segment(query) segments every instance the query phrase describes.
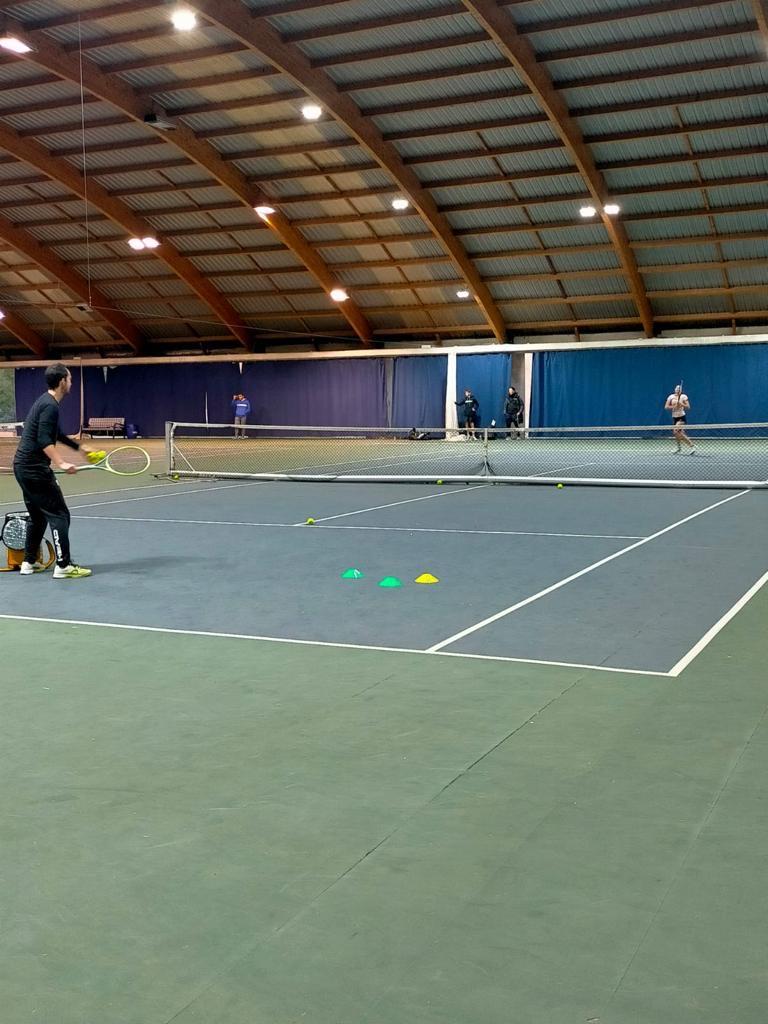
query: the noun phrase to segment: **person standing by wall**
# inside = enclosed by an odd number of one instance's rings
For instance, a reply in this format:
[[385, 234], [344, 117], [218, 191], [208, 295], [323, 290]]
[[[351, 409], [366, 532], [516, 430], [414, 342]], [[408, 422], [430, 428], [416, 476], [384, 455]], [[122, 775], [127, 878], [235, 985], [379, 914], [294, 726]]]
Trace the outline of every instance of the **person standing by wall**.
[[514, 387], [510, 386], [505, 399], [504, 411], [506, 426], [509, 431], [509, 438], [519, 437], [524, 420], [524, 404], [521, 397]]
[[232, 402], [232, 406], [234, 417], [235, 437], [246, 437], [245, 427], [247, 418], [251, 411], [251, 405], [248, 399], [246, 399], [242, 392], [234, 394]]

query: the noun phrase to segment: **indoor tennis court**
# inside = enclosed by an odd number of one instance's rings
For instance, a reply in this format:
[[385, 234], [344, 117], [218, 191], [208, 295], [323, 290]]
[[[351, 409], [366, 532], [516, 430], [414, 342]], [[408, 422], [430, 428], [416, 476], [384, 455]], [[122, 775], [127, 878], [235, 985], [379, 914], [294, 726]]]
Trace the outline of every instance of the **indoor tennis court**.
[[768, 1004], [766, 850], [768, 546], [768, 0], [14, 0], [0, 5], [0, 906], [0, 1024], [764, 1024]]

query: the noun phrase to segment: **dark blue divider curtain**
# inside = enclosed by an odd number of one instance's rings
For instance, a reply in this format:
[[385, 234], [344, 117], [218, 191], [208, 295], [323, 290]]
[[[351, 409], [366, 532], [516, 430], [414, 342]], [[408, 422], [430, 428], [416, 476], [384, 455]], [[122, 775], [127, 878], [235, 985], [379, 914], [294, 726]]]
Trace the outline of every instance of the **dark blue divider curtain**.
[[470, 388], [479, 403], [479, 426], [489, 427], [494, 419], [497, 425], [504, 426], [504, 403], [511, 380], [511, 354], [507, 353], [492, 354], [457, 355], [457, 400], [461, 398], [465, 389]]
[[713, 346], [682, 346], [678, 348], [610, 349], [534, 353], [531, 426], [655, 425], [668, 423], [671, 415], [663, 408], [666, 398], [682, 380], [691, 403], [689, 421], [695, 423], [768, 422], [768, 346], [757, 344], [726, 344]]
[[251, 402], [252, 412], [248, 419], [250, 423], [308, 426], [387, 426], [385, 371], [382, 358], [324, 360], [268, 361], [244, 364], [240, 388]]
[[[212, 422], [228, 422], [232, 419], [231, 404], [233, 392], [237, 390], [240, 376], [237, 364], [219, 363], [200, 364], [190, 363], [135, 365], [111, 368], [85, 367], [85, 420], [94, 417], [123, 416], [127, 423], [135, 424], [143, 436], [162, 436], [166, 420], [200, 423], [206, 420], [206, 398], [209, 406], [208, 420]], [[216, 415], [211, 415], [212, 404]]]
[[[23, 421], [34, 401], [47, 390], [45, 380], [45, 368], [24, 368], [16, 370], [14, 379], [15, 387], [17, 417]], [[71, 367], [72, 381], [72, 389], [70, 394], [64, 398], [60, 406], [60, 425], [63, 432], [70, 435], [78, 433], [80, 428], [80, 369]]]
[[433, 428], [445, 426], [445, 395], [447, 372], [447, 356], [412, 357], [402, 356], [394, 359], [394, 382], [392, 412], [392, 426], [401, 427]]

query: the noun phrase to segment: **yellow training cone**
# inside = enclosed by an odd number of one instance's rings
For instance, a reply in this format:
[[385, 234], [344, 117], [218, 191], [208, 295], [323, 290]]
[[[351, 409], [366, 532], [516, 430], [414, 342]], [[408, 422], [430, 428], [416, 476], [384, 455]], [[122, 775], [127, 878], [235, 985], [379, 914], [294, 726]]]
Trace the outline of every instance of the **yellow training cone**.
[[423, 573], [415, 579], [415, 583], [420, 584], [435, 584], [439, 582], [439, 579], [435, 576], [429, 573]]

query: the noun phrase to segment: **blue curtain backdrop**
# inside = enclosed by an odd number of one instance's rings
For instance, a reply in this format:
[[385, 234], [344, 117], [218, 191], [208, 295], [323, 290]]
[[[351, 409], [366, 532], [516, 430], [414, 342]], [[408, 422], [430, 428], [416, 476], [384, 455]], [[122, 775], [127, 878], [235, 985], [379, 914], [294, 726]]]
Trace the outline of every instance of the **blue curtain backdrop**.
[[[24, 420], [33, 402], [46, 391], [45, 374], [44, 368], [25, 368], [16, 370], [14, 378], [17, 416], [20, 420]], [[62, 402], [60, 408], [60, 426], [65, 434], [75, 434], [80, 431], [80, 368], [72, 368], [72, 391]]]
[[309, 426], [387, 426], [385, 371], [382, 358], [360, 358], [352, 359], [245, 362], [240, 388], [251, 402], [252, 410], [249, 423]]
[[447, 374], [447, 357], [429, 356], [402, 356], [394, 359], [394, 381], [392, 415], [392, 427], [442, 427], [445, 423], [445, 394]]
[[504, 416], [503, 411], [506, 394], [511, 382], [512, 355], [508, 353], [491, 354], [457, 355], [457, 400], [461, 398], [466, 387], [471, 389], [479, 404], [479, 425], [488, 427], [494, 419], [498, 425], [504, 426]]
[[691, 403], [690, 423], [768, 422], [768, 346], [759, 344], [712, 346], [688, 346], [676, 348], [614, 349], [534, 353], [531, 426], [655, 425], [669, 423], [670, 417], [663, 407], [667, 397], [682, 378]]

